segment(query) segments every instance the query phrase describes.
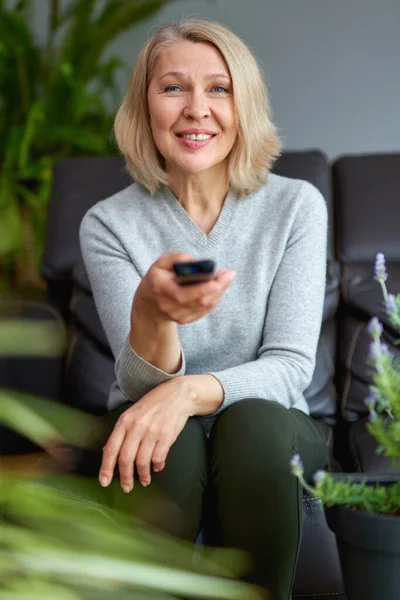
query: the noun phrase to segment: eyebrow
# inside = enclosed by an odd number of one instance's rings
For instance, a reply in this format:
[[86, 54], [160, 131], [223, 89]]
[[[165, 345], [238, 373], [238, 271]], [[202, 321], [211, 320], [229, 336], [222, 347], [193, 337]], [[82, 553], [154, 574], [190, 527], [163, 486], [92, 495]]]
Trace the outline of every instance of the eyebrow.
[[[183, 72], [175, 71], [169, 71], [161, 76], [159, 80], [163, 79], [168, 76], [175, 77], [185, 77], [185, 75]], [[230, 80], [230, 78], [227, 74], [223, 73], [213, 73], [205, 76], [208, 79], [212, 79], [223, 78], [227, 80]]]

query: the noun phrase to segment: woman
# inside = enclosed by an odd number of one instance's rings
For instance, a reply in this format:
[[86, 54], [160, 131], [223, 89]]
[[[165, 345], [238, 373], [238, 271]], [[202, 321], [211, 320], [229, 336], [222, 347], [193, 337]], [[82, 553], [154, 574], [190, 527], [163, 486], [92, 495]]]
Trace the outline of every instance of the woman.
[[[269, 174], [280, 146], [269, 112], [268, 100], [261, 72], [247, 46], [227, 29], [213, 22], [191, 19], [159, 29], [142, 49], [115, 124], [116, 139], [136, 182], [123, 191], [95, 205], [84, 217], [80, 232], [81, 246], [98, 311], [116, 361], [116, 382], [109, 394], [111, 432], [104, 447], [99, 479], [102, 486], [109, 486], [117, 466], [126, 504], [132, 508], [140, 494], [150, 499], [151, 488], [161, 494], [161, 525], [188, 540], [195, 540], [201, 525], [204, 493], [207, 487], [207, 524], [213, 543], [247, 550], [253, 559], [249, 580], [268, 588], [275, 600], [290, 599], [302, 529], [302, 491], [289, 469], [289, 459], [297, 451], [304, 459], [306, 476], [325, 466], [327, 453], [322, 435], [310, 416], [303, 393], [311, 381], [321, 323], [325, 281], [327, 214], [324, 199], [311, 184]], [[179, 286], [172, 271], [174, 261], [213, 258], [221, 268], [211, 282]]]

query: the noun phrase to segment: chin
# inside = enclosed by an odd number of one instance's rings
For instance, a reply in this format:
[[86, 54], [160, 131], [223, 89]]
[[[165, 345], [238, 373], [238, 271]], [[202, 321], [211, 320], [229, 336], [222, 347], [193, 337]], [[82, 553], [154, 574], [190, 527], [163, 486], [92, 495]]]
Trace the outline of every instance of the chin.
[[189, 162], [175, 163], [175, 168], [181, 172], [185, 172], [189, 174], [199, 174], [209, 170], [213, 169], [223, 162], [219, 163], [202, 162]]

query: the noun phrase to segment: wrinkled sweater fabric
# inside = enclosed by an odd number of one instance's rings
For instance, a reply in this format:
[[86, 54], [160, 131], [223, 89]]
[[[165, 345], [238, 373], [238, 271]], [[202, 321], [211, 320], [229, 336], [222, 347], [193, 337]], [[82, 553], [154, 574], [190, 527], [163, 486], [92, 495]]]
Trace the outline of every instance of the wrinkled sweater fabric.
[[[100, 319], [115, 359], [115, 380], [109, 392], [108, 409], [128, 400], [135, 402], [160, 383], [178, 376], [210, 373], [220, 381], [224, 391], [224, 400], [219, 413], [236, 401], [247, 398], [259, 398], [310, 413], [303, 393], [310, 383], [314, 372], [316, 351], [321, 326], [326, 272], [327, 212], [325, 201], [317, 189], [307, 182], [270, 174], [267, 185], [243, 199], [230, 189], [215, 227], [208, 235], [198, 227], [168, 188], [164, 185], [152, 197], [144, 187], [137, 183], [94, 205], [84, 216], [80, 229], [81, 249]], [[173, 374], [166, 373], [141, 358], [131, 347], [128, 340], [132, 300], [139, 283], [150, 267], [162, 254], [177, 252], [189, 253], [198, 259], [214, 259], [218, 268], [235, 269], [237, 276], [213, 311], [195, 322], [177, 326], [183, 355], [181, 369]]]

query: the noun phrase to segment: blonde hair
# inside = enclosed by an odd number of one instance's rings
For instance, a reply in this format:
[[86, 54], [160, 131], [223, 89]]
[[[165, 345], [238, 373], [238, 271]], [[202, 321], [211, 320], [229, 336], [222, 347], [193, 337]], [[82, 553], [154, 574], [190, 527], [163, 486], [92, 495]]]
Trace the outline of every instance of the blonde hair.
[[142, 48], [131, 77], [127, 92], [117, 113], [114, 128], [115, 136], [120, 150], [126, 160], [128, 169], [134, 179], [140, 182], [153, 194], [161, 184], [168, 184], [168, 176], [164, 168], [163, 159], [154, 142], [151, 129], [147, 98], [148, 87], [154, 72], [156, 60], [164, 48], [180, 42], [209, 43], [218, 49], [227, 64], [232, 79], [234, 104], [238, 131], [238, 136], [228, 158], [229, 181], [232, 188], [241, 194], [245, 195], [257, 190], [267, 182], [268, 174], [280, 152], [281, 144], [272, 120], [267, 91], [262, 72], [255, 58], [245, 43], [227, 28], [217, 23], [201, 19], [188, 18], [179, 23], [165, 25], [158, 29]]

